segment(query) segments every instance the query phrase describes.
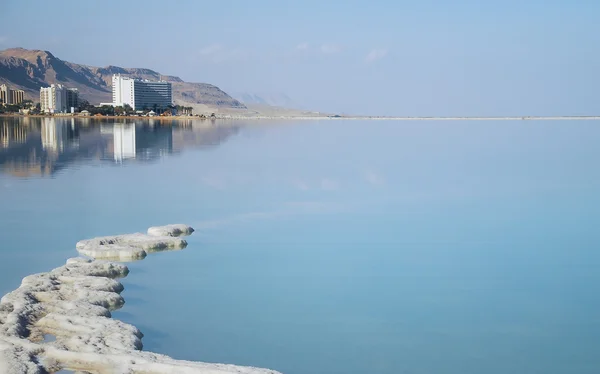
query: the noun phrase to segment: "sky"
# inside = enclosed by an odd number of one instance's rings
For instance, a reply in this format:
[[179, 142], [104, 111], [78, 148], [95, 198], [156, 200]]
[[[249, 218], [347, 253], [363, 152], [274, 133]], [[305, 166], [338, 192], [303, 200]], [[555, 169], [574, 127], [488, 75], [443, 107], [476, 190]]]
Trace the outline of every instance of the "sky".
[[190, 81], [215, 84], [227, 92], [285, 94], [300, 106], [309, 109], [350, 114], [415, 116], [540, 115], [600, 115], [600, 103], [597, 94], [600, 83], [600, 1], [592, 0], [453, 0], [290, 1], [280, 0], [158, 1], [154, 0], [104, 1], [68, 1], [2, 0], [0, 11], [0, 49], [15, 47], [47, 50], [63, 60], [97, 66], [111, 65], [149, 68]]

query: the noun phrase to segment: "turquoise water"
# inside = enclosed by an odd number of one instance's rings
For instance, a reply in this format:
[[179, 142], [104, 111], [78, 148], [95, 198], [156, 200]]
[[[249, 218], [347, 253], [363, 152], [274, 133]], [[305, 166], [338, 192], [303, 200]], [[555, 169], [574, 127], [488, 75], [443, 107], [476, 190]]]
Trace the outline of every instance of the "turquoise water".
[[114, 316], [138, 326], [144, 334], [144, 349], [168, 354], [176, 358], [268, 367], [290, 374], [313, 373], [463, 374], [468, 373], [597, 373], [600, 366], [600, 229], [600, 125], [593, 121], [386, 122], [380, 121], [264, 122], [187, 122], [181, 127], [103, 122], [21, 120], [1, 118], [0, 123], [0, 238], [0, 294], [17, 287], [22, 276], [56, 267], [75, 254], [74, 242], [87, 237], [145, 230], [148, 226], [179, 222], [193, 224], [197, 229], [185, 250], [153, 254], [129, 265], [132, 273], [124, 279], [126, 306]]

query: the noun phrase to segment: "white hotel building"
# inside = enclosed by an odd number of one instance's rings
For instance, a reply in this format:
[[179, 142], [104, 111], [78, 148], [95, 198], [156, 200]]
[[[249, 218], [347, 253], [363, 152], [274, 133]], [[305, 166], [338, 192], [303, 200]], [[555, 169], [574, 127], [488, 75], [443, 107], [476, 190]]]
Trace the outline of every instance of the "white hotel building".
[[156, 110], [165, 109], [172, 104], [172, 90], [171, 83], [164, 81], [160, 81], [156, 82], [125, 77], [118, 75], [113, 75], [112, 80], [112, 106], [123, 106], [126, 104], [130, 106], [135, 110], [151, 109]]
[[49, 87], [44, 87], [40, 88], [40, 101], [41, 111], [47, 113], [62, 113], [73, 112], [78, 104], [78, 90], [75, 88], [67, 88], [59, 84], [53, 84]]

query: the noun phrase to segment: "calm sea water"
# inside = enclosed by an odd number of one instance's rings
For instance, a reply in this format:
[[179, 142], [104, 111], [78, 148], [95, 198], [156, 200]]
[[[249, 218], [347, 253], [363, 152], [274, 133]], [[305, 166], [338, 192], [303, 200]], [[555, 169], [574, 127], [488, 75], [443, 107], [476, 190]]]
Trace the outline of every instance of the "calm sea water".
[[172, 124], [0, 118], [0, 295], [17, 287], [22, 277], [61, 265], [75, 254], [75, 241], [93, 236], [141, 231], [152, 225], [183, 222], [198, 228], [185, 250], [155, 254], [129, 265], [132, 272], [124, 279], [126, 306], [114, 316], [136, 325], [145, 333], [144, 348], [184, 359], [268, 367], [290, 374], [405, 374], [599, 373], [600, 365], [600, 123], [591, 121], [391, 122], [343, 121], [262, 123], [188, 122]]

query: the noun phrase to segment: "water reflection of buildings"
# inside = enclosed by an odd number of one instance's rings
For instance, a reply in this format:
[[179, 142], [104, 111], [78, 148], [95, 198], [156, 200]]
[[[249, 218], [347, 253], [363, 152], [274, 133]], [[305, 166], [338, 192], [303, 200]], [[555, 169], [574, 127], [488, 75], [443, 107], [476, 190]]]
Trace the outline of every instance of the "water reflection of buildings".
[[48, 118], [38, 118], [33, 121], [29, 118], [17, 118], [7, 119], [0, 119], [0, 128], [3, 135], [2, 142], [5, 146], [0, 149], [0, 164], [4, 170], [16, 176], [24, 177], [40, 175], [50, 175], [63, 166], [63, 162], [77, 153], [79, 132], [74, 120]]
[[89, 120], [85, 122], [78, 119], [66, 118], [35, 118], [0, 118], [0, 166], [3, 171], [20, 177], [41, 176], [50, 175], [74, 162], [110, 162], [119, 164], [134, 162], [150, 162], [181, 151], [185, 148], [202, 148], [213, 147], [225, 141], [240, 128], [229, 125], [220, 126], [209, 122], [181, 122], [166, 123], [158, 121], [142, 121], [138, 123], [104, 123], [100, 125]]
[[215, 125], [210, 122], [202, 121], [190, 121], [183, 122], [183, 125], [174, 130], [172, 136], [173, 152], [180, 152], [185, 148], [197, 148], [206, 149], [216, 147], [234, 135], [240, 130], [240, 126], [230, 125]]
[[113, 148], [114, 158], [116, 162], [123, 162], [123, 160], [128, 159], [135, 158], [136, 154], [136, 132], [134, 124], [115, 124], [113, 128]]
[[11, 126], [7, 123], [3, 123], [0, 119], [0, 148], [7, 148], [13, 145], [18, 144], [23, 144], [26, 140], [28, 131], [27, 127], [23, 126]]
[[128, 160], [149, 161], [163, 157], [173, 152], [172, 139], [172, 134], [174, 130], [171, 126], [152, 125], [148, 123], [142, 124], [116, 124], [109, 126], [102, 126], [101, 131], [104, 135], [112, 134], [112, 144], [108, 146], [108, 151], [112, 150], [115, 162], [122, 163]]
[[173, 153], [173, 132], [176, 129], [171, 126], [163, 126], [159, 124], [152, 125], [148, 124], [145, 124], [136, 126], [136, 160], [143, 161], [150, 161], [162, 158], [169, 154]]
[[58, 122], [53, 118], [43, 118], [41, 125], [41, 137], [43, 149], [49, 153], [58, 154], [65, 152], [66, 148], [78, 147], [78, 142], [79, 132], [74, 119], [69, 122], [66, 120], [59, 120]]

